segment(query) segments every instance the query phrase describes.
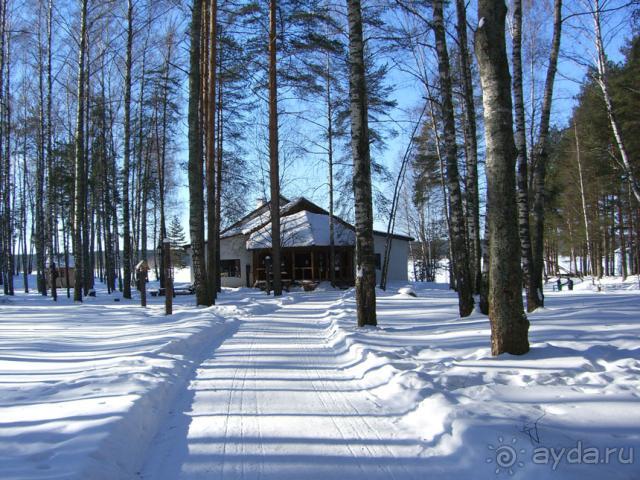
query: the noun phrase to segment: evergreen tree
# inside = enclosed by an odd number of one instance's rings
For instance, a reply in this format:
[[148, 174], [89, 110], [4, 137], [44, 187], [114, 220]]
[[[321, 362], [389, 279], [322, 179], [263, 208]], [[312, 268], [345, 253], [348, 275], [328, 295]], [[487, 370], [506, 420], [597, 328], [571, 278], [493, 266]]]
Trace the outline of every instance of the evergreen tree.
[[178, 216], [174, 215], [171, 220], [168, 231], [168, 237], [171, 242], [171, 249], [172, 265], [174, 268], [181, 269], [186, 267], [184, 259], [184, 247], [186, 243], [186, 235]]

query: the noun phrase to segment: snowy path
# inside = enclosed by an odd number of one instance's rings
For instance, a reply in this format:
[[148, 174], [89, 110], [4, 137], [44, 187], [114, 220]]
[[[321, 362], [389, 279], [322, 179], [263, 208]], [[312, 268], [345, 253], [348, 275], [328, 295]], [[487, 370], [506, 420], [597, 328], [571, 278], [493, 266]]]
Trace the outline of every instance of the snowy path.
[[[219, 306], [194, 309], [191, 297], [178, 297], [174, 316], [162, 315], [162, 299], [150, 298], [150, 307], [143, 311], [134, 300], [116, 302], [103, 291], [80, 306], [62, 297], [57, 305], [35, 294], [0, 299], [0, 480], [47, 480], [308, 479], [407, 479], [476, 480], [557, 478], [563, 480], [637, 480], [640, 455], [640, 298], [635, 278], [623, 285], [612, 280], [613, 291], [599, 294], [590, 282], [578, 283], [574, 292], [547, 292], [547, 307], [531, 315], [531, 351], [522, 357], [490, 355], [488, 318], [478, 313], [459, 319], [455, 294], [440, 284], [413, 284], [417, 297], [398, 293], [398, 286], [377, 294], [378, 329], [355, 328], [353, 293], [321, 288], [311, 293], [293, 292], [277, 300], [251, 289], [225, 290]], [[499, 461], [510, 447], [513, 473]], [[580, 448], [592, 455], [574, 461]], [[553, 458], [533, 455], [554, 450]]]
[[359, 389], [359, 382], [345, 367], [346, 357], [328, 346], [327, 339], [330, 322], [328, 310], [339, 295], [331, 294], [289, 305], [284, 305], [268, 314], [242, 318], [237, 333], [222, 344], [211, 358], [202, 364], [188, 390], [181, 399], [155, 443], [142, 478], [147, 479], [326, 479], [340, 478], [395, 479], [426, 478], [426, 465], [419, 455], [421, 449], [418, 440], [397, 436], [392, 417], [384, 414], [366, 389]]

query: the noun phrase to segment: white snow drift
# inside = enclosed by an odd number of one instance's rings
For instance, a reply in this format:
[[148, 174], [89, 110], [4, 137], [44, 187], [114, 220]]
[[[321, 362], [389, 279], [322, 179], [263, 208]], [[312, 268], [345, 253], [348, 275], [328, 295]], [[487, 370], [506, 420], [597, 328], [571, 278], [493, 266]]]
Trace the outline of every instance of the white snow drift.
[[379, 328], [355, 329], [353, 293], [321, 287], [313, 293], [295, 292], [276, 300], [249, 289], [225, 291], [218, 306], [207, 309], [180, 307], [176, 316], [166, 319], [155, 306], [145, 313], [131, 304], [116, 304], [104, 299], [78, 307], [67, 304], [55, 307], [35, 297], [18, 297], [13, 303], [0, 305], [0, 478], [165, 479], [257, 478], [266, 479], [489, 479], [505, 477], [521, 479], [638, 479], [640, 457], [640, 296], [634, 283], [603, 281], [598, 292], [590, 282], [577, 283], [575, 292], [548, 293], [547, 308], [530, 316], [532, 351], [524, 356], [490, 357], [488, 319], [481, 315], [458, 319], [455, 295], [441, 286], [413, 284], [408, 291], [390, 287], [389, 293], [378, 292]]

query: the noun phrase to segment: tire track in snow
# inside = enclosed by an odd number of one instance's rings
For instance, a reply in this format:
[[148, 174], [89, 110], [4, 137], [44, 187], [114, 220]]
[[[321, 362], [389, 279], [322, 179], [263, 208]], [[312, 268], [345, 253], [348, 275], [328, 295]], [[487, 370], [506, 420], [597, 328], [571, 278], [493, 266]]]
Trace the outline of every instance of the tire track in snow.
[[329, 345], [328, 321], [337, 302], [333, 294], [317, 298], [301, 297], [299, 301], [280, 304], [276, 309], [271, 299], [258, 298], [252, 310], [239, 315], [238, 328], [199, 369], [197, 377], [188, 388], [193, 391], [193, 403], [182, 412], [191, 419], [185, 436], [177, 448], [188, 452], [181, 459], [181, 476], [144, 477], [150, 480], [200, 479], [241, 480], [339, 479], [403, 480], [415, 477], [412, 470], [403, 464], [405, 453], [412, 454], [405, 444], [395, 447], [393, 434], [393, 422], [368, 402], [369, 392], [360, 388], [360, 381], [343, 368], [344, 361]]
[[[359, 470], [363, 473], [363, 477], [366, 473], [366, 471], [349, 441], [343, 430], [339, 425], [336, 419], [333, 415], [330, 415], [330, 419], [336, 430], [338, 432], [352, 456], [357, 462]], [[313, 379], [312, 379], [308, 369], [306, 369], [305, 373], [318, 398], [326, 412], [330, 414], [333, 411], [328, 407], [327, 403], [323, 398], [323, 392], [318, 389]], [[313, 368], [311, 364], [308, 360], [308, 356], [304, 357], [307, 366], [315, 372], [319, 379], [319, 375], [317, 369]], [[307, 351], [308, 347], [304, 347], [305, 351]]]

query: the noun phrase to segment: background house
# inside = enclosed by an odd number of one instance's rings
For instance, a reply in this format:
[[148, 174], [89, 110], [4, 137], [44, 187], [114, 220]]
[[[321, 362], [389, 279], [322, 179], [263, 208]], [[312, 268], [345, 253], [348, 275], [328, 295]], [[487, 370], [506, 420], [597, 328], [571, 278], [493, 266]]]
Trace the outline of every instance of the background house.
[[[329, 213], [303, 196], [291, 201], [281, 198], [281, 216], [282, 278], [293, 282], [310, 281], [328, 281], [330, 277], [329, 229], [330, 221]], [[221, 233], [220, 249], [222, 285], [228, 287], [253, 286], [258, 282], [265, 279], [265, 258], [271, 255], [271, 235], [270, 202], [264, 202], [253, 211]], [[355, 272], [355, 231], [352, 225], [334, 216], [335, 271], [336, 282], [342, 285], [353, 285]], [[390, 255], [388, 280], [406, 281], [410, 237], [394, 234]], [[374, 245], [376, 256], [376, 276], [379, 283], [387, 233], [374, 231]]]

